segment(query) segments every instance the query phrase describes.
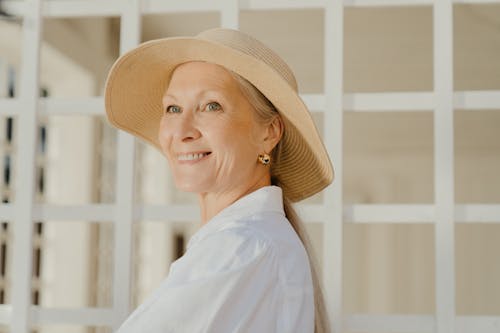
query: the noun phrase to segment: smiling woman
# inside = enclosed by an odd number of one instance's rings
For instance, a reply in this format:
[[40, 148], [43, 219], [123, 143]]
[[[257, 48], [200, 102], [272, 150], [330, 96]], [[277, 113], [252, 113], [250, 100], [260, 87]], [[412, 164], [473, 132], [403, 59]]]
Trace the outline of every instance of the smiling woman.
[[281, 137], [282, 129], [281, 119], [277, 114], [274, 121], [269, 124], [257, 123], [254, 108], [243, 94], [232, 76], [221, 66], [203, 62], [189, 62], [181, 65], [175, 70], [163, 100], [165, 111], [160, 124], [159, 141], [163, 152], [168, 158], [177, 188], [187, 191], [199, 193], [203, 223], [209, 220], [220, 211], [241, 197], [271, 183], [268, 167], [261, 163], [256, 163], [256, 156], [263, 152], [271, 152]]
[[106, 87], [106, 110], [110, 122], [160, 148], [169, 162], [177, 188], [181, 190], [198, 193], [202, 226], [190, 240], [185, 254], [171, 265], [170, 272], [162, 284], [121, 326], [119, 333], [205, 332], [329, 332], [324, 302], [314, 262], [302, 224], [293, 210], [290, 201], [299, 201], [320, 191], [333, 181], [333, 168], [307, 108], [298, 95], [296, 82], [292, 72], [279, 56], [257, 40], [238, 31], [225, 29], [212, 29], [192, 38], [168, 38], [145, 43], [119, 58], [110, 72]]

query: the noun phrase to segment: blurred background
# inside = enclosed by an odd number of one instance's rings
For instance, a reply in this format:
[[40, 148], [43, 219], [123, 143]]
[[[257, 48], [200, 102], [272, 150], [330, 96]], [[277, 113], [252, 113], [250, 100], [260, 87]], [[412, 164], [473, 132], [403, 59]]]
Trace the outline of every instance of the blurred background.
[[[7, 110], [22, 97], [23, 71], [34, 70], [23, 65], [27, 44], [39, 44], [38, 86], [39, 102], [35, 103], [34, 154], [33, 200], [24, 201], [33, 218], [30, 234], [17, 238], [30, 240], [28, 261], [31, 272], [29, 302], [37, 309], [58, 309], [26, 316], [30, 332], [108, 333], [124, 315], [115, 311], [117, 298], [117, 260], [130, 260], [130, 297], [129, 311], [134, 308], [165, 278], [171, 262], [181, 256], [190, 237], [199, 227], [195, 196], [175, 190], [166, 162], [159, 152], [140, 142], [135, 142], [133, 176], [129, 190], [120, 187], [119, 134], [107, 124], [101, 97], [108, 70], [119, 55], [124, 36], [120, 2], [88, 0], [43, 1], [40, 40], [27, 40], [24, 32], [30, 21], [23, 17], [32, 2], [0, 1], [0, 193], [3, 205], [0, 211], [0, 304], [1, 332], [12, 332], [13, 283], [16, 279], [14, 259], [16, 214], [9, 214], [9, 206], [17, 201], [16, 182], [20, 182], [20, 139], [27, 134], [21, 131], [21, 116]], [[342, 279], [341, 313], [345, 316], [358, 314], [384, 316], [401, 315], [422, 319], [411, 333], [433, 331], [424, 319], [436, 314], [436, 235], [434, 222], [418, 215], [397, 221], [398, 217], [360, 222], [350, 213], [363, 205], [377, 205], [381, 215], [391, 215], [390, 207], [415, 207], [430, 212], [435, 202], [435, 136], [442, 132], [435, 128], [433, 110], [404, 101], [402, 110], [361, 110], [344, 108], [341, 127], [342, 146], [332, 161], [341, 171], [340, 187], [343, 212], [341, 243], [342, 263], [335, 271]], [[500, 105], [497, 94], [495, 107], [455, 107], [453, 114], [453, 196], [456, 207], [478, 207], [488, 212], [456, 216], [449, 256], [454, 262], [454, 309], [456, 316], [488, 317], [490, 326], [461, 327], [457, 320], [457, 332], [500, 332]], [[435, 90], [434, 37], [433, 4], [384, 6], [344, 6], [343, 13], [342, 65], [344, 102], [361, 94], [384, 98], [386, 93], [429, 93]], [[275, 49], [292, 67], [298, 80], [300, 92], [311, 108], [320, 132], [327, 130], [325, 112], [314, 102], [326, 94], [326, 8], [283, 2], [280, 8], [253, 7], [250, 0], [235, 5], [238, 27]], [[452, 39], [453, 89], [458, 92], [500, 91], [500, 2], [487, 4], [453, 4]], [[221, 10], [193, 0], [182, 10], [169, 9], [168, 1], [154, 8], [154, 1], [148, 2], [151, 10], [140, 15], [140, 42], [168, 36], [192, 36], [205, 29], [221, 26]], [[332, 196], [320, 194], [300, 204], [320, 262], [330, 262], [324, 235]], [[129, 195], [131, 199], [130, 235], [117, 230], [122, 215], [114, 209]], [[348, 320], [341, 332], [410, 332], [388, 324], [367, 330], [350, 327]], [[16, 110], [24, 113], [23, 104]]]

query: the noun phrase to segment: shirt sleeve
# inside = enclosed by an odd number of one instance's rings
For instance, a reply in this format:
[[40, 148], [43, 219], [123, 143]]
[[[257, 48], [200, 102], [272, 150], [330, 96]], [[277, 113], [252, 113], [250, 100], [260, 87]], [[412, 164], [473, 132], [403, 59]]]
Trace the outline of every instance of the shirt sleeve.
[[147, 333], [186, 332], [248, 332], [251, 325], [251, 331], [266, 332], [277, 332], [276, 319], [280, 316], [276, 313], [281, 307], [277, 292], [279, 275], [272, 248], [268, 242], [253, 231], [243, 228], [230, 230], [222, 230], [196, 243], [178, 260], [172, 264], [168, 277], [149, 301], [126, 322], [120, 333], [141, 332]]

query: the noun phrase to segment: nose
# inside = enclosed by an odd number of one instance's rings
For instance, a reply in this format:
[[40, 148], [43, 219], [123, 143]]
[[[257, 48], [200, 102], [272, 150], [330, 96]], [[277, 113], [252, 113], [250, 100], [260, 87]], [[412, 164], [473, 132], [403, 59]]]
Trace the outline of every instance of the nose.
[[193, 112], [185, 108], [183, 113], [177, 114], [164, 114], [161, 118], [158, 135], [158, 140], [162, 150], [167, 156], [171, 152], [173, 145], [181, 143], [188, 143], [196, 140], [202, 137], [202, 133], [199, 122]]
[[192, 113], [190, 112], [185, 112], [181, 118], [177, 130], [177, 138], [179, 141], [186, 142], [198, 139], [201, 135]]

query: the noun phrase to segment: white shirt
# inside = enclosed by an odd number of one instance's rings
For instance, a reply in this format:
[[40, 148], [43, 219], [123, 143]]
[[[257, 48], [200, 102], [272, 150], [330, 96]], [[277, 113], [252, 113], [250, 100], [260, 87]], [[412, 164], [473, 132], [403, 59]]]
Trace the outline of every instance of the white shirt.
[[314, 332], [314, 300], [311, 273], [307, 254], [300, 240], [284, 214], [281, 188], [274, 186], [267, 186], [245, 196], [223, 210], [199, 229], [189, 240], [186, 253], [171, 265], [168, 276], [159, 287], [121, 326], [117, 333], [167, 333], [174, 332], [205, 333], [248, 332], [264, 333], [279, 332], [294, 332], [303, 333]]

